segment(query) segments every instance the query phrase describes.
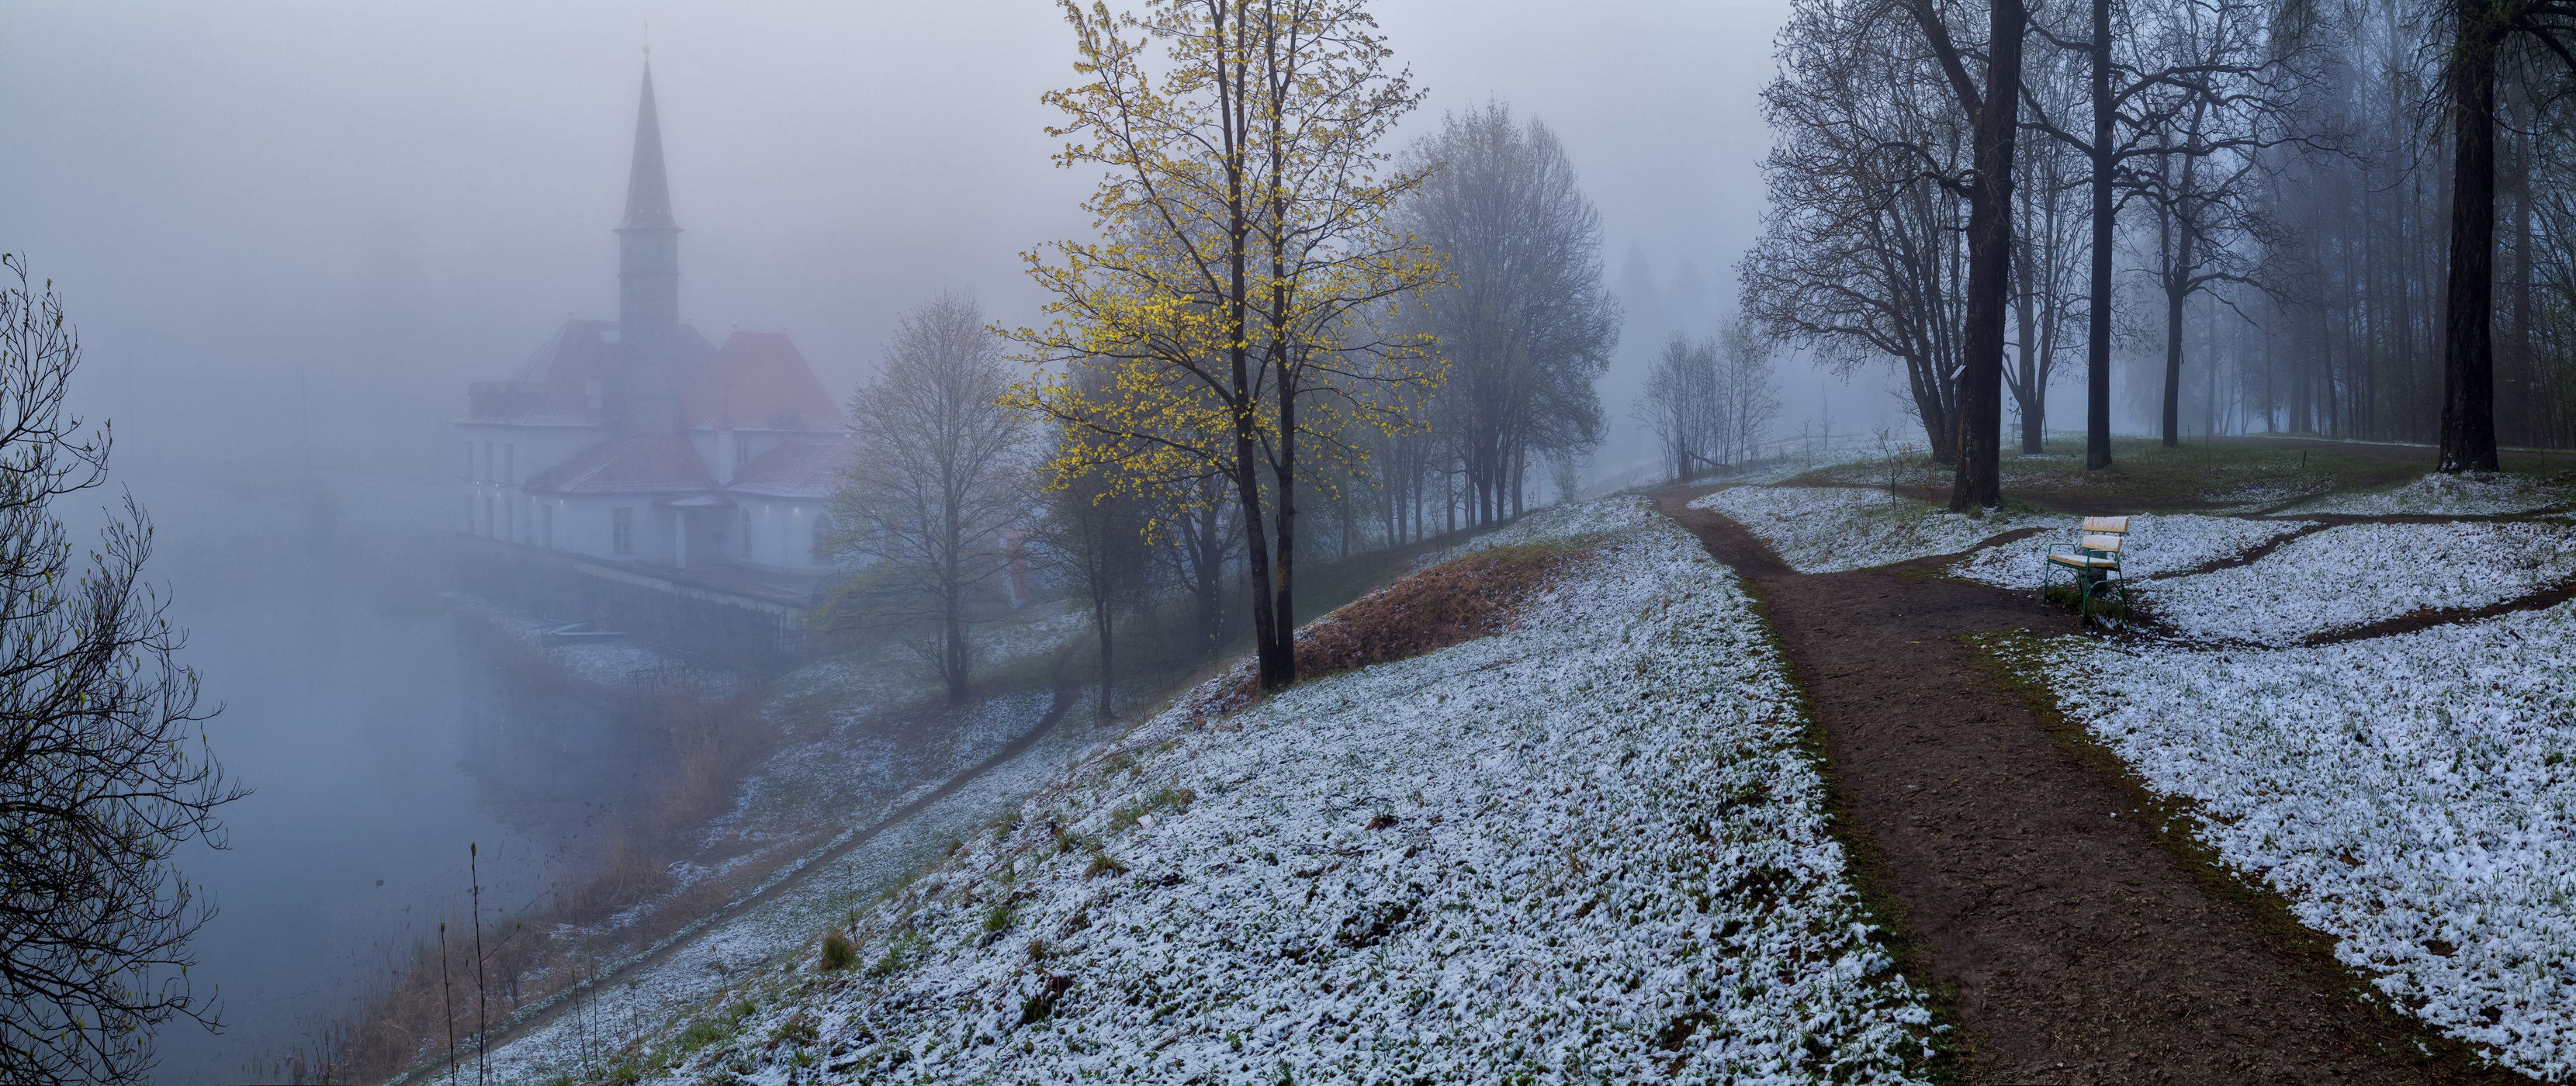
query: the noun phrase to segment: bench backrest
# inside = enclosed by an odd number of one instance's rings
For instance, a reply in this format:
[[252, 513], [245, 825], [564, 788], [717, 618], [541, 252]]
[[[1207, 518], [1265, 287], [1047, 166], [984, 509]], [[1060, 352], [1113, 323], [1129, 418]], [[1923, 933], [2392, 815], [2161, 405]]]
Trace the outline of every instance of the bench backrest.
[[2084, 519], [2081, 531], [2090, 534], [2126, 534], [2130, 517], [2124, 516], [2117, 517], [2088, 517]]
[[2122, 537], [2115, 535], [2099, 535], [2089, 534], [2082, 537], [2080, 548], [2089, 551], [2119, 552], [2122, 544]]

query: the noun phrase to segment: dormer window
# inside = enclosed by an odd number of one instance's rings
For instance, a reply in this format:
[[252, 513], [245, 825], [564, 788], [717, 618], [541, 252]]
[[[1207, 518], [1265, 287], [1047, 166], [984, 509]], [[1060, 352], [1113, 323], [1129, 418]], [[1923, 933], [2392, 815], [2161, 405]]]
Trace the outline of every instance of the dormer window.
[[590, 378], [585, 381], [585, 391], [587, 406], [590, 410], [601, 410], [604, 406], [604, 381], [600, 378]]
[[604, 344], [615, 345], [621, 343], [621, 334], [620, 329], [601, 329], [599, 341]]

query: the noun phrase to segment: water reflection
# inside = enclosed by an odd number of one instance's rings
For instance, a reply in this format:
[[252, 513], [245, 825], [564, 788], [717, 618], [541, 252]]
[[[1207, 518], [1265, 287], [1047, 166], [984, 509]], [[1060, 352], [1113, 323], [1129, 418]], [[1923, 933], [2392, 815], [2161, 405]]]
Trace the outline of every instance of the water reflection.
[[209, 891], [222, 912], [198, 937], [197, 992], [220, 988], [228, 1030], [217, 1038], [182, 1022], [162, 1031], [159, 1082], [210, 1083], [255, 1079], [248, 1064], [308, 1038], [312, 1028], [375, 989], [450, 908], [464, 908], [468, 842], [480, 842], [486, 913], [509, 910], [536, 897], [547, 847], [494, 815], [468, 771], [464, 723], [495, 712], [490, 688], [469, 651], [424, 542], [434, 532], [410, 510], [439, 508], [434, 499], [387, 480], [335, 480], [331, 485], [227, 488], [186, 480], [148, 479], [132, 484], [158, 523], [161, 551], [152, 569], [175, 590], [172, 617], [192, 632], [185, 660], [200, 670], [207, 699], [227, 706], [211, 729], [216, 752], [232, 774], [258, 791], [225, 811], [233, 847], [224, 853], [192, 848], [180, 856], [186, 876]]

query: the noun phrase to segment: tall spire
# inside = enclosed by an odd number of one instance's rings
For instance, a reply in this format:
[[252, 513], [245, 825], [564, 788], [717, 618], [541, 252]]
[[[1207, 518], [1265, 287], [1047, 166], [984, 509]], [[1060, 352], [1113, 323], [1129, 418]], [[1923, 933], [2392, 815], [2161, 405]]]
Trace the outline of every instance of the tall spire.
[[648, 58], [644, 72], [638, 110], [625, 218], [622, 226], [626, 228], [677, 228], [673, 216]]
[[676, 356], [679, 340], [679, 268], [677, 248], [680, 231], [672, 215], [648, 57], [639, 104], [625, 218], [616, 232], [620, 239], [620, 344], [612, 363], [610, 414], [625, 436], [669, 437], [678, 435]]

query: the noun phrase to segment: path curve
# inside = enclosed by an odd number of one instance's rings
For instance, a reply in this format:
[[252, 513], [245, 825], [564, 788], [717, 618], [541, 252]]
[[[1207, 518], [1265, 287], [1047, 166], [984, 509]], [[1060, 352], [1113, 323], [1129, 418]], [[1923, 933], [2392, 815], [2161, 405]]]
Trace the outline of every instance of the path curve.
[[1962, 1047], [1969, 1082], [2005, 1084], [2218, 1083], [2529, 1083], [2513, 1073], [2469, 1070], [2463, 1054], [2411, 1021], [2357, 1002], [2352, 978], [2276, 904], [2178, 856], [2189, 844], [2159, 839], [2154, 800], [2118, 763], [2012, 689], [1961, 639], [1966, 634], [2024, 629], [2044, 636], [2077, 632], [2074, 617], [2025, 593], [1920, 575], [1926, 560], [1846, 573], [1797, 574], [1740, 525], [1686, 503], [1720, 486], [1655, 491], [1655, 505], [1745, 577], [1781, 640], [1827, 749], [1838, 804], [1861, 877], [1900, 909], [1910, 945], [1907, 973], [1941, 991], [1967, 1038]]

